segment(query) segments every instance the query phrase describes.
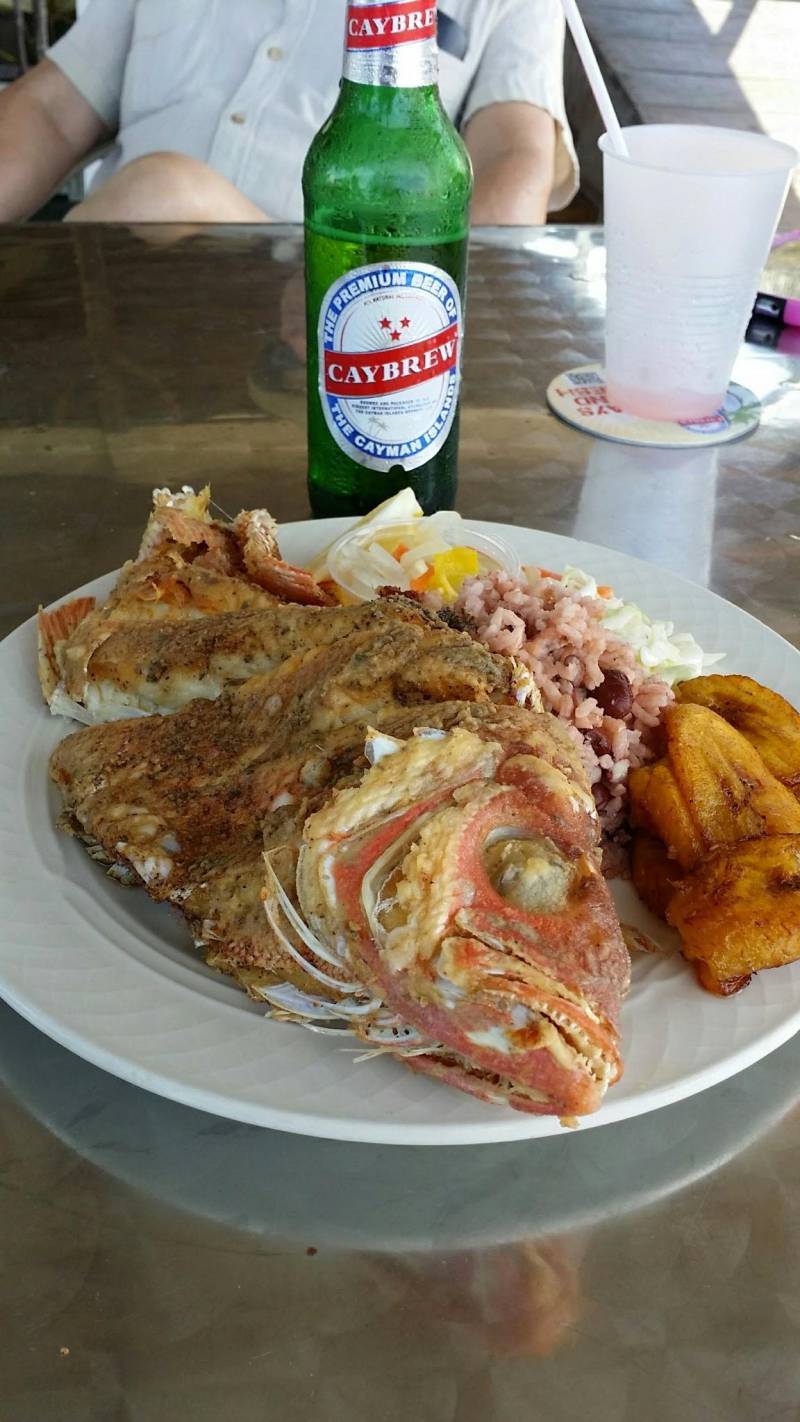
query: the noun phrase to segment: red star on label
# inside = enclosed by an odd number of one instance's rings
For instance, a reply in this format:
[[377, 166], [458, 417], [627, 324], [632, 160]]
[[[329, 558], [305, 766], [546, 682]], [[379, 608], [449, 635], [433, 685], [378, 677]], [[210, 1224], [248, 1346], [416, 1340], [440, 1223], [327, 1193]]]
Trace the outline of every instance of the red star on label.
[[392, 341], [399, 341], [401, 338], [401, 332], [398, 330], [393, 330], [391, 333], [391, 337]]
[[385, 330], [389, 330], [391, 326], [391, 322], [388, 318], [384, 317], [380, 323], [381, 328]]
[[408, 328], [411, 323], [409, 318], [403, 318], [400, 324], [404, 328]]

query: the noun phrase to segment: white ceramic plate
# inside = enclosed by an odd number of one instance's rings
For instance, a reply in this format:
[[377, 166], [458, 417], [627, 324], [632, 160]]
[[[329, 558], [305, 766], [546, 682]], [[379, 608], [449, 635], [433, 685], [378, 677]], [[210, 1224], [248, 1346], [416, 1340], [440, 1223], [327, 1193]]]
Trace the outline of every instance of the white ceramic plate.
[[[286, 1135], [212, 1118], [114, 1079], [42, 1037], [16, 1014], [0, 1007], [0, 1082], [53, 1134], [99, 1169], [177, 1209], [265, 1239], [371, 1252], [450, 1251], [521, 1243], [615, 1219], [658, 1202], [697, 1183], [762, 1138], [800, 1100], [800, 1055], [792, 1042], [746, 1075], [712, 1088], [700, 1103], [688, 1099], [650, 1116], [622, 1121], [603, 1133], [566, 1131], [536, 1143], [522, 1141], [471, 1149], [467, 1170], [462, 1152], [439, 1148], [403, 1150]], [[77, 1230], [97, 1209], [96, 1192], [90, 1189], [70, 1199], [70, 1216]]]
[[[59, 799], [47, 779], [47, 761], [54, 744], [72, 726], [45, 713], [36, 681], [34, 624], [30, 621], [0, 644], [0, 995], [39, 1028], [86, 1059], [144, 1088], [220, 1115], [302, 1134], [396, 1144], [472, 1144], [554, 1134], [560, 1123], [491, 1107], [419, 1076], [386, 1059], [355, 1066], [352, 1053], [297, 1028], [267, 1021], [233, 984], [207, 970], [194, 954], [181, 917], [136, 891], [121, 891], [72, 840], [55, 830]], [[800, 964], [758, 975], [744, 993], [724, 1002], [699, 990], [692, 972], [679, 957], [638, 957], [623, 1020], [625, 1074], [598, 1114], [583, 1121], [582, 1129], [637, 1115], [691, 1095], [740, 1071], [773, 1050], [800, 1029]], [[723, 670], [746, 672], [800, 704], [800, 654], [774, 632], [705, 590], [632, 558], [587, 543], [503, 525], [474, 525], [509, 541], [525, 561], [551, 567], [576, 563], [652, 614], [693, 632], [705, 648], [729, 653]], [[281, 531], [282, 548], [289, 559], [302, 564], [348, 526], [343, 519], [288, 526]], [[666, 944], [673, 942], [668, 930], [644, 910], [628, 885], [619, 890], [620, 914]], [[104, 596], [114, 580], [110, 575], [78, 591]]]

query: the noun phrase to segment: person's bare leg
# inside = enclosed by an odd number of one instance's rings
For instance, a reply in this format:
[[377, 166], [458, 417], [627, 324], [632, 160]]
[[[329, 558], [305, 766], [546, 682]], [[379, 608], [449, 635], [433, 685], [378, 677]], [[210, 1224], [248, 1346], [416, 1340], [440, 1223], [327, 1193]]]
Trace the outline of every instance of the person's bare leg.
[[67, 214], [66, 220], [78, 222], [161, 223], [263, 223], [270, 220], [265, 213], [235, 188], [228, 180], [200, 161], [175, 152], [159, 152], [136, 159], [122, 168], [105, 184]]

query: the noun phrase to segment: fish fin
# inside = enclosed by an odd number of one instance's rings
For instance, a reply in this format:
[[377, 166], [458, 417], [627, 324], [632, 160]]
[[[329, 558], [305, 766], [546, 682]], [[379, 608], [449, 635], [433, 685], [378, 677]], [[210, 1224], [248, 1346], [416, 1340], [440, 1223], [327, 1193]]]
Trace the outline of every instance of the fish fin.
[[281, 558], [276, 535], [277, 524], [265, 509], [241, 512], [233, 523], [233, 532], [239, 544], [246, 574], [249, 579], [284, 602], [292, 602], [312, 606], [336, 606], [337, 600], [330, 590], [322, 587], [307, 571], [288, 564]]
[[78, 626], [96, 607], [96, 599], [88, 597], [77, 598], [50, 611], [39, 608], [37, 623], [38, 673], [44, 699], [49, 704], [62, 677], [58, 654], [58, 646], [69, 638]]

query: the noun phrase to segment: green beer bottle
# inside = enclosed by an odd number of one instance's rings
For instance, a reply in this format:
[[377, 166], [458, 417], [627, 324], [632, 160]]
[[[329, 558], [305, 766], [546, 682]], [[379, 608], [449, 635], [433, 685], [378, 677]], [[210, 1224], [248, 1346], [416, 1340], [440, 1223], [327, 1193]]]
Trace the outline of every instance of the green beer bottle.
[[348, 0], [344, 72], [338, 104], [312, 143], [304, 168], [308, 358], [309, 497], [314, 516], [362, 514], [409, 484], [427, 513], [454, 506], [457, 482], [458, 413], [472, 170], [467, 150], [442, 107], [438, 89], [437, 11], [433, 0]]

